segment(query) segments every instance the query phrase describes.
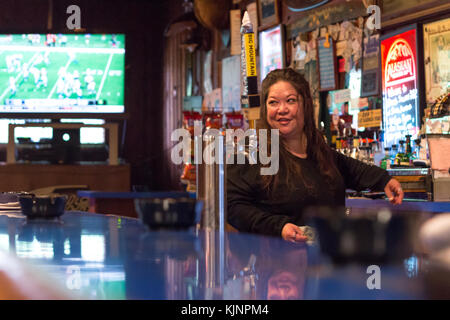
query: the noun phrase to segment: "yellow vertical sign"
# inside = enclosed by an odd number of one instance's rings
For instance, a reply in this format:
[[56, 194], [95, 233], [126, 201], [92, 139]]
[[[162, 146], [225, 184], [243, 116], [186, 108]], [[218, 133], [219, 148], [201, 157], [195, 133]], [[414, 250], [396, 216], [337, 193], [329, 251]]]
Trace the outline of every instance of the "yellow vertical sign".
[[246, 67], [247, 77], [255, 76], [256, 77], [257, 76], [256, 61], [255, 43], [254, 38], [254, 33], [247, 33], [245, 34], [244, 35], [245, 44], [246, 62]]

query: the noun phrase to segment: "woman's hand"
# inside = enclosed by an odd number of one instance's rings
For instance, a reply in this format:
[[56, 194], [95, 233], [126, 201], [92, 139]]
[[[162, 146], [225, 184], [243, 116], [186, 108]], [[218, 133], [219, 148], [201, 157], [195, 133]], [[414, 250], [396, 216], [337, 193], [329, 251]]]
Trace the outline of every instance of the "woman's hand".
[[396, 179], [391, 179], [386, 185], [384, 189], [384, 191], [390, 202], [394, 204], [401, 204], [404, 196], [404, 194], [400, 184]]
[[290, 223], [288, 223], [283, 226], [281, 234], [282, 238], [287, 241], [294, 242], [303, 242], [307, 241], [307, 237], [303, 234], [302, 229], [298, 226], [294, 224]]

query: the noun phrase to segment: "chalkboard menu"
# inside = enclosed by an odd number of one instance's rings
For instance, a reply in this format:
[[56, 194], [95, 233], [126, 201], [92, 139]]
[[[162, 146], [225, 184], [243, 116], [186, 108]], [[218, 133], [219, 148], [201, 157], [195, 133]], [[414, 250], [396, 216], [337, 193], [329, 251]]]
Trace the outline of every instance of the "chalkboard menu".
[[318, 63], [319, 83], [321, 91], [335, 90], [337, 86], [337, 80], [335, 52], [335, 48], [333, 40], [330, 36], [327, 38], [319, 38], [317, 41], [317, 57]]

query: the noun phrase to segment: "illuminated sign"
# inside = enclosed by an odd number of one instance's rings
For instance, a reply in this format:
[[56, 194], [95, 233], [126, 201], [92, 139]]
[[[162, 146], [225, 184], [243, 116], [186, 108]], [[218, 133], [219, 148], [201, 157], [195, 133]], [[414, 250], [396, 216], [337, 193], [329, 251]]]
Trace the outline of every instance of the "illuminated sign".
[[373, 109], [375, 110], [361, 111], [358, 114], [358, 127], [362, 127], [366, 128], [372, 127], [372, 128], [376, 127], [380, 127], [381, 121], [381, 109]]
[[263, 81], [267, 74], [271, 71], [275, 69], [279, 69], [284, 67], [284, 44], [282, 30], [281, 25], [277, 26], [259, 33], [260, 38], [259, 41], [260, 47], [260, 70], [261, 76], [260, 80]]
[[385, 134], [385, 141], [388, 145], [397, 144], [399, 140], [404, 140], [407, 134], [416, 135], [419, 130], [420, 121], [419, 116], [419, 102], [417, 73], [416, 44], [416, 30], [413, 29], [394, 36], [386, 37], [381, 41], [382, 69], [383, 107], [383, 122]]

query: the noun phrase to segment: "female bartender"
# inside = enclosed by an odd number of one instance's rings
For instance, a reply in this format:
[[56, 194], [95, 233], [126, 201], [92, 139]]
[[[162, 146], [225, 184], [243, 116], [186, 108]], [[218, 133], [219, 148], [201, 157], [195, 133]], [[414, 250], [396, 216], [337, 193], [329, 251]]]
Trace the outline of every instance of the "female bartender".
[[400, 204], [403, 198], [403, 192], [399, 182], [391, 178], [385, 170], [375, 166], [371, 166], [332, 150], [325, 142], [321, 133], [315, 126], [312, 100], [308, 83], [301, 74], [289, 68], [271, 71], [262, 82], [262, 101], [261, 114], [257, 129], [278, 129], [280, 137], [278, 174], [272, 175], [260, 175], [260, 164], [243, 164], [229, 165], [227, 169], [227, 206], [228, 222], [239, 231], [279, 236], [288, 241], [302, 241], [306, 240], [300, 227], [302, 223], [301, 213], [303, 208], [316, 205], [345, 206], [345, 188], [360, 190], [368, 188], [372, 190], [384, 190], [391, 203]]

